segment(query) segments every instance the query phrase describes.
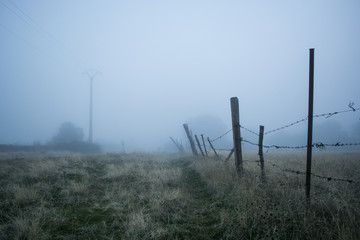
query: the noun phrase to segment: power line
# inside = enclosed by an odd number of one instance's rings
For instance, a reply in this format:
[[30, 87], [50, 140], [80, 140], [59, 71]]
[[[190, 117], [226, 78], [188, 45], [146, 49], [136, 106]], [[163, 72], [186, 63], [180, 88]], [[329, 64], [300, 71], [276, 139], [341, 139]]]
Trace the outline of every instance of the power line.
[[[75, 58], [80, 65], [85, 66], [79, 58], [70, 51], [56, 38], [51, 34], [43, 27], [39, 24], [28, 14], [20, 8], [20, 7], [10, 0], [7, 1], [18, 11], [16, 11], [3, 2], [0, 2], [4, 7], [12, 13], [18, 18], [29, 26], [29, 27], [40, 35], [50, 43], [54, 46], [55, 46], [65, 54], [72, 58], [73, 59]], [[43, 53], [45, 52], [38, 50], [40, 49], [33, 44], [30, 44], [29, 41], [28, 41], [16, 34], [8, 28], [3, 25], [2, 26], [2, 27], [16, 37], [22, 40], [32, 47], [49, 57], [51, 58], [49, 54]]]
[[[15, 11], [3, 2], [0, 2], [2, 5], [12, 13], [19, 19], [25, 23], [32, 29], [38, 33], [45, 37], [47, 36], [44, 36], [44, 32], [40, 31], [39, 28], [34, 26], [34, 23], [31, 23], [23, 17], [23, 15], [28, 18], [30, 17], [26, 14], [15, 5], [12, 2], [8, 1], [11, 3], [24, 15], [17, 14], [19, 13]], [[34, 22], [33, 19], [32, 21]]]
[[[10, 0], [7, 1], [14, 6], [21, 14], [31, 21], [32, 25], [22, 17], [21, 17], [13, 11], [11, 9], [11, 11], [25, 21], [27, 24], [45, 37], [52, 40], [54, 42], [63, 48], [65, 47], [59, 42], [61, 41], [58, 40], [45, 29], [40, 25], [31, 17], [13, 2]], [[36, 28], [34, 26], [35, 24]]]
[[5, 26], [1, 23], [0, 22], [0, 27], [1, 27], [6, 31], [12, 35], [25, 43], [41, 54], [42, 54], [47, 57], [55, 61], [56, 61], [55, 59], [45, 52], [43, 51], [35, 45], [30, 42], [24, 38], [17, 34], [13, 31], [7, 27]]

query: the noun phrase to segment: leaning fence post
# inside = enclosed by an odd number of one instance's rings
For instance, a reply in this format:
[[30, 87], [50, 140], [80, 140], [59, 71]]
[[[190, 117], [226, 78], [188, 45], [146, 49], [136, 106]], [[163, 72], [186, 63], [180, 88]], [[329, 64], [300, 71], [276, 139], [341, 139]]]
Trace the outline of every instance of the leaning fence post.
[[189, 129], [188, 124], [184, 123], [186, 124], [183, 124], [183, 126], [185, 130], [187, 136], [189, 140], [190, 144], [193, 154], [193, 155], [198, 156], [198, 154], [195, 146], [194, 141], [191, 134], [190, 133]]
[[208, 156], [208, 155], [205, 143], [203, 134], [201, 134], [201, 136], [204, 148], [206, 156], [207, 158]]
[[307, 153], [306, 174], [306, 199], [308, 203], [308, 206], [310, 206], [310, 194], [311, 176], [311, 172], [312, 150], [312, 142], [313, 120], [313, 103], [314, 81], [314, 49], [312, 48], [308, 50], [310, 54], [309, 61], [309, 91], [308, 112], [308, 123], [307, 144]]
[[264, 130], [264, 126], [260, 125], [259, 134], [259, 145], [258, 143], [259, 149], [258, 154], [260, 158], [261, 174], [262, 181], [266, 181], [265, 176], [264, 162], [263, 151], [263, 140]]
[[171, 140], [180, 152], [184, 152], [183, 146], [180, 144], [170, 136], [170, 138]]
[[225, 161], [226, 162], [229, 160], [234, 152], [234, 148], [232, 149], [231, 150]]
[[198, 145], [200, 151], [203, 157], [205, 157], [205, 156], [202, 150], [201, 145], [198, 138], [196, 134], [195, 133], [195, 138]]
[[233, 136], [234, 149], [235, 161], [235, 166], [238, 173], [242, 172], [243, 168], [242, 156], [241, 141], [240, 127], [239, 118], [239, 108], [238, 99], [237, 97], [233, 97], [230, 99], [231, 105], [232, 124]]
[[211, 142], [209, 138], [210, 137], [207, 137], [208, 143], [209, 141], [210, 146], [214, 152], [217, 158], [219, 159], [219, 157]]

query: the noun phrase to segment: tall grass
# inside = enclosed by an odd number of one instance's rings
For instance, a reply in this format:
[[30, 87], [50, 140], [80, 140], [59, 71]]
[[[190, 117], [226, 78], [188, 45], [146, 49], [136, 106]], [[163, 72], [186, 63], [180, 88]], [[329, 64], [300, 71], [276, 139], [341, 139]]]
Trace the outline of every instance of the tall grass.
[[283, 169], [290, 169], [305, 172], [306, 155], [297, 153], [282, 153], [265, 155], [266, 176], [266, 182], [261, 181], [260, 166], [251, 160], [258, 160], [258, 156], [249, 154], [245, 155], [244, 172], [240, 177], [234, 171], [234, 162], [199, 160], [193, 162], [192, 167], [198, 171], [216, 198], [222, 199], [229, 207], [221, 210], [221, 223], [226, 224], [229, 238], [264, 239], [360, 239], [360, 182], [359, 168], [360, 164], [359, 153], [315, 153], [313, 159], [313, 173], [320, 175], [357, 181], [357, 184], [335, 181], [312, 177], [311, 200], [311, 206], [308, 207], [305, 197], [305, 175], [286, 172], [272, 165], [275, 164]]
[[[138, 153], [127, 155], [112, 154], [96, 155], [74, 155], [20, 154], [0, 154], [0, 239], [207, 239], [360, 239], [360, 185], [312, 178], [311, 205], [309, 209], [305, 201], [304, 175], [285, 172], [272, 166], [271, 162], [282, 168], [304, 171], [305, 167], [305, 156], [301, 154], [265, 154], [266, 182], [260, 180], [260, 168], [256, 162], [244, 161], [244, 173], [240, 176], [236, 174], [233, 160], [228, 161], [212, 159], [195, 159], [190, 156]], [[359, 153], [323, 153], [314, 155], [313, 172], [320, 175], [342, 178], [347, 178], [360, 181], [359, 170]], [[258, 160], [258, 155], [245, 155], [245, 160]]]

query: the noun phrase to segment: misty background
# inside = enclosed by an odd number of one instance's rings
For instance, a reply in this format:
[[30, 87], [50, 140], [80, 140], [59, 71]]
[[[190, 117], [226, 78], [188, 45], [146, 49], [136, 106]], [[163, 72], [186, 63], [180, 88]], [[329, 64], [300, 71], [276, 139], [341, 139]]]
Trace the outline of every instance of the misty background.
[[[76, 1], [18, 0], [0, 0], [0, 144], [20, 144], [47, 143], [56, 135], [62, 123], [70, 122], [84, 131], [84, 139], [88, 138], [89, 124], [90, 81], [86, 71], [93, 68], [102, 74], [95, 75], [93, 87], [93, 140], [102, 146], [105, 151], [123, 151], [122, 141], [127, 151], [161, 151], [173, 148], [169, 135], [185, 144], [187, 140], [182, 124], [188, 122], [193, 134], [203, 134], [213, 139], [231, 129], [230, 97], [239, 97], [241, 125], [258, 132], [259, 125], [264, 125], [267, 131], [307, 117], [309, 48], [315, 48], [315, 71], [314, 114], [347, 110], [349, 102], [354, 102], [357, 109], [360, 105], [360, 13], [360, 2], [356, 0], [338, 1], [333, 0], [309, 1], [211, 1], [207, 0], [185, 1], [160, 0], [150, 1], [80, 0]], [[314, 119], [314, 140], [328, 143], [360, 141], [360, 115], [358, 111]], [[306, 123], [301, 123], [293, 127], [264, 137], [264, 144], [306, 145]], [[231, 133], [214, 144], [218, 147], [231, 147]], [[257, 137], [242, 131], [243, 137], [256, 142]]]

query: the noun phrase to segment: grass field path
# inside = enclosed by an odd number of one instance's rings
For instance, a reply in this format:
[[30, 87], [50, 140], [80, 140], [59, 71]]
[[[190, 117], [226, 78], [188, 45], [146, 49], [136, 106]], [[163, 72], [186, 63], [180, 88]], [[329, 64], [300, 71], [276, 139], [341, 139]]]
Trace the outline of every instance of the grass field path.
[[181, 167], [182, 171], [182, 182], [183, 180], [182, 190], [189, 195], [189, 201], [186, 206], [184, 219], [186, 223], [186, 231], [182, 232], [190, 235], [182, 237], [188, 237], [191, 239], [217, 239], [221, 238], [222, 232], [219, 232], [219, 226], [220, 221], [219, 212], [219, 206], [221, 203], [215, 200], [212, 196], [205, 182], [201, 178], [200, 174], [190, 166], [191, 162], [187, 160], [178, 159], [174, 164]]

